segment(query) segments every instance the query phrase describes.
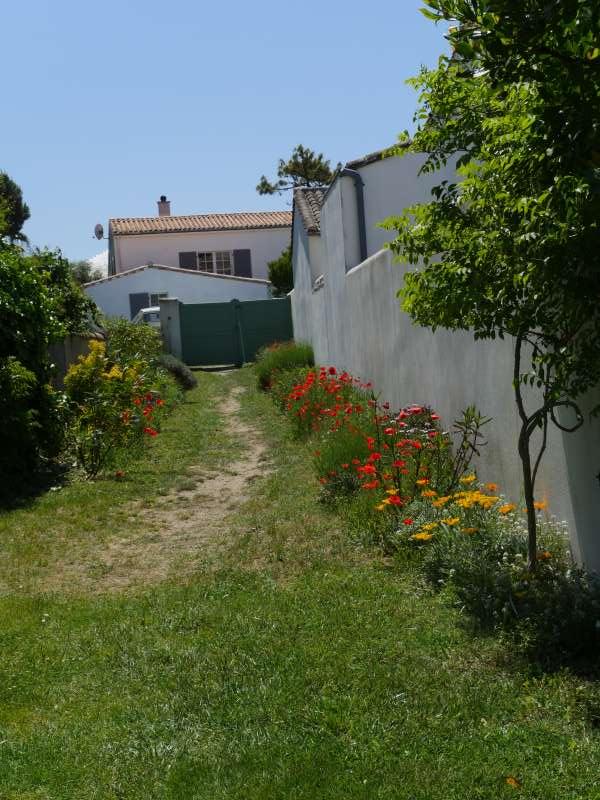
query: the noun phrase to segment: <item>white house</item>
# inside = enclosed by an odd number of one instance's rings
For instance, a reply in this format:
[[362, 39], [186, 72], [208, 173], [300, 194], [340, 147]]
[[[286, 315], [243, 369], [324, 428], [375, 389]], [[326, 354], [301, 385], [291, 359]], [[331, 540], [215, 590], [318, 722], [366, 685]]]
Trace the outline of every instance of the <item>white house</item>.
[[[509, 340], [477, 341], [469, 331], [432, 330], [415, 325], [408, 314], [402, 311], [397, 295], [403, 284], [407, 265], [394, 263], [391, 251], [384, 246], [395, 234], [377, 224], [387, 217], [401, 214], [406, 207], [431, 199], [431, 189], [444, 179], [457, 180], [451, 164], [443, 173], [419, 174], [424, 158], [418, 154], [388, 157], [384, 151], [347, 163], [327, 190], [299, 189], [295, 191], [292, 241], [294, 286], [291, 296], [295, 339], [312, 342], [317, 363], [333, 364], [373, 383], [379, 393], [397, 408], [411, 403], [428, 404], [437, 410], [448, 429], [469, 405], [474, 404], [494, 421], [484, 429], [488, 443], [476, 468], [483, 479], [499, 483], [503, 492], [517, 503], [521, 496], [521, 468], [517, 452], [519, 421], [513, 393], [513, 342]], [[575, 434], [562, 434], [552, 425], [537, 484], [538, 500], [547, 500], [552, 513], [568, 522], [574, 554], [581, 564], [600, 573], [600, 508], [598, 501], [598, 453], [600, 449], [600, 424], [587, 418], [595, 399], [584, 398], [582, 405], [587, 422]], [[528, 407], [539, 401], [533, 388], [527, 398]]]
[[133, 317], [141, 307], [155, 304], [159, 295], [175, 296], [185, 303], [240, 299], [263, 299], [268, 297], [268, 263], [277, 258], [290, 243], [292, 215], [289, 211], [200, 214], [181, 216], [171, 216], [170, 203], [163, 195], [158, 202], [158, 216], [151, 217], [110, 219], [108, 227], [109, 250], [107, 278], [87, 285], [86, 290], [105, 314]]
[[186, 303], [224, 302], [234, 300], [261, 300], [270, 298], [269, 282], [263, 279], [248, 278], [181, 269], [164, 265], [153, 264], [130, 269], [86, 285], [84, 289], [106, 316], [112, 317], [116, 316], [132, 319], [140, 309], [152, 306], [158, 306], [160, 298], [169, 297], [176, 298]]
[[220, 213], [171, 216], [170, 203], [163, 195], [158, 202], [158, 216], [152, 217], [110, 219], [108, 228], [109, 248], [108, 275], [114, 275], [142, 265], [155, 263], [183, 269], [204, 271], [209, 273], [268, 279], [267, 263], [279, 257], [282, 251], [289, 246], [292, 215], [288, 211]]

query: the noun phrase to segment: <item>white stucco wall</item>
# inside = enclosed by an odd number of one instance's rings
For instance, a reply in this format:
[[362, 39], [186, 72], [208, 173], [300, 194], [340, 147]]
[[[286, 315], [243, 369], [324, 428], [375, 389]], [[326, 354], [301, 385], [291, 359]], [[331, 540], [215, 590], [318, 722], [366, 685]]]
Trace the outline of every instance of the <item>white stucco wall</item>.
[[251, 249], [252, 277], [266, 279], [268, 275], [267, 263], [280, 256], [283, 250], [289, 246], [291, 233], [290, 228], [278, 228], [274, 229], [193, 233], [166, 233], [142, 235], [114, 236], [114, 241], [116, 269], [117, 273], [148, 263], [161, 264], [179, 268], [179, 253], [189, 251], [206, 252], [229, 251], [237, 249]]
[[146, 267], [145, 269], [122, 275], [118, 275], [86, 286], [85, 290], [106, 316], [120, 316], [129, 319], [130, 313], [129, 294], [145, 292], [152, 293], [168, 292], [170, 297], [176, 297], [183, 302], [188, 303], [217, 302], [235, 299], [243, 300], [268, 299], [270, 295], [268, 282], [260, 280], [225, 277], [221, 277], [199, 272], [162, 269], [158, 267]]
[[[397, 295], [408, 267], [392, 263], [391, 251], [381, 250], [346, 273], [346, 249], [354, 244], [343, 228], [345, 192], [339, 184], [352, 184], [347, 178], [335, 182], [320, 214], [324, 287], [315, 292], [304, 274], [311, 272], [300, 232], [294, 242], [295, 287], [291, 298], [295, 339], [312, 342], [317, 363], [333, 364], [373, 383], [379, 393], [397, 407], [417, 402], [435, 407], [448, 428], [467, 406], [475, 404], [483, 414], [494, 418], [485, 431], [489, 441], [477, 465], [481, 478], [499, 483], [506, 495], [517, 502], [522, 501], [520, 464], [516, 447], [519, 426], [512, 385], [513, 341], [476, 341], [469, 332], [431, 331], [413, 324], [409, 316], [401, 311]], [[568, 523], [575, 557], [589, 569], [600, 572], [600, 486], [596, 476], [600, 468], [600, 423], [587, 419], [583, 428], [574, 435], [562, 434], [555, 428], [550, 432], [548, 448], [539, 474], [536, 494], [539, 499], [547, 499], [551, 512]], [[417, 165], [407, 160], [404, 173], [401, 159], [370, 165], [365, 170], [365, 201], [372, 220], [401, 212], [403, 207], [429, 196], [429, 187], [416, 180]], [[380, 171], [391, 162], [401, 200], [394, 197], [390, 175], [381, 180], [381, 194], [376, 181], [370, 177], [374, 166]], [[368, 228], [369, 251], [380, 240], [374, 226]], [[380, 231], [384, 241], [391, 237], [386, 231]], [[406, 186], [413, 181], [412, 193]]]

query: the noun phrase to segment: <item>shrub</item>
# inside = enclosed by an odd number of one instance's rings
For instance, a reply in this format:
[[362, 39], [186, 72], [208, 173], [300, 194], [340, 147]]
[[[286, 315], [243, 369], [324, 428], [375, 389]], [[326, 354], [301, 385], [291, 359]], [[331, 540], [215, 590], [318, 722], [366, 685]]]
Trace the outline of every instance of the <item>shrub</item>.
[[313, 350], [310, 344], [292, 342], [276, 343], [260, 350], [256, 357], [255, 368], [259, 387], [264, 390], [269, 389], [275, 379], [281, 372], [314, 365], [314, 357]]
[[32, 256], [27, 256], [16, 246], [7, 246], [0, 243], [0, 433], [3, 441], [0, 450], [0, 497], [11, 498], [31, 482], [32, 473], [46, 461], [58, 455], [64, 429], [61, 396], [50, 387], [51, 368], [48, 359], [48, 345], [62, 337], [68, 330], [70, 321], [63, 300], [69, 289], [49, 268], [58, 257], [48, 253], [44, 265]]
[[91, 341], [90, 352], [70, 368], [65, 379], [65, 388], [72, 405], [73, 419], [70, 431], [71, 443], [78, 462], [88, 477], [93, 478], [103, 469], [113, 463], [116, 456], [126, 450], [130, 451], [140, 446], [145, 437], [157, 436], [157, 419], [165, 405], [164, 401], [153, 387], [152, 380], [156, 375], [145, 361], [135, 361], [127, 366], [121, 366], [108, 359], [104, 342]]
[[195, 388], [198, 384], [197, 378], [187, 365], [175, 357], [169, 354], [164, 354], [160, 356], [159, 363], [160, 367], [167, 371], [177, 382], [180, 387], [186, 391]]
[[130, 321], [120, 318], [111, 318], [105, 322], [105, 327], [107, 338], [106, 355], [112, 362], [124, 364], [142, 360], [151, 366], [156, 366], [162, 354], [162, 340], [159, 332], [154, 328], [145, 324], [135, 324]]

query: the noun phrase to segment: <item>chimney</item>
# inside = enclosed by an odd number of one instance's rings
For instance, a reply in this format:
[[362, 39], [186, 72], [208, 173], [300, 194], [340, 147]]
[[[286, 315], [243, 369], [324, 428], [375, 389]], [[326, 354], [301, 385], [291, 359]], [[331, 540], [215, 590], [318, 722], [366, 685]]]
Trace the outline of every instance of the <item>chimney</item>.
[[158, 204], [158, 213], [159, 217], [167, 216], [171, 216], [170, 205], [170, 201], [168, 201], [165, 195], [161, 195]]

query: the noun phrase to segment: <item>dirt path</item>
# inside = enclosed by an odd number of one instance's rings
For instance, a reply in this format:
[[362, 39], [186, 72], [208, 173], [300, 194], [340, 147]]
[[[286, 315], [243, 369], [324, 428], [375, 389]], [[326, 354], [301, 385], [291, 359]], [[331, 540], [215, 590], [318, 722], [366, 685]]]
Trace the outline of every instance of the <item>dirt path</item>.
[[48, 576], [46, 590], [58, 590], [67, 587], [72, 591], [97, 592], [119, 591], [130, 587], [154, 584], [173, 576], [185, 576], [220, 552], [226, 545], [227, 517], [247, 499], [251, 482], [265, 474], [267, 467], [266, 447], [258, 431], [239, 418], [239, 395], [245, 391], [242, 387], [235, 387], [219, 410], [237, 437], [245, 443], [239, 459], [217, 474], [210, 474], [197, 465], [187, 468], [184, 487], [159, 497], [150, 508], [137, 502], [126, 509], [133, 529], [125, 535], [114, 537], [81, 555], [77, 552], [71, 562], [63, 564], [60, 574]]

